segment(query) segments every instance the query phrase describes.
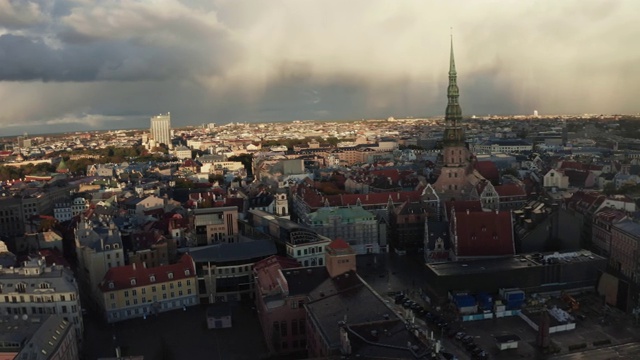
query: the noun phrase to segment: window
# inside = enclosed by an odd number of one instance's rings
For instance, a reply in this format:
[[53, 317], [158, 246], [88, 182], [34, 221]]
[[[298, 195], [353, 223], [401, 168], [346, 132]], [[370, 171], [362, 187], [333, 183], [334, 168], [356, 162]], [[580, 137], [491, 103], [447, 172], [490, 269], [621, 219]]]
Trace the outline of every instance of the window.
[[178, 288], [182, 287], [182, 283], [183, 282], [179, 281], [177, 283]]
[[170, 289], [174, 289], [174, 283], [170, 283], [169, 285]]
[[114, 300], [115, 298], [115, 297], [114, 293], [110, 293], [110, 300]]
[[185, 273], [185, 276], [190, 276], [190, 270], [188, 269], [186, 269], [184, 273]]
[[134, 278], [133, 277], [130, 281], [131, 285], [134, 285], [135, 287], [136, 283], [136, 279]]
[[114, 283], [113, 282], [109, 282], [108, 286], [110, 288], [108, 289], [113, 289], [114, 287]]
[[173, 273], [171, 272], [168, 273], [168, 278], [171, 279], [173, 279]]
[[155, 275], [150, 275], [150, 282], [155, 282], [156, 280]]
[[126, 306], [130, 306], [130, 301], [128, 300], [126, 300], [125, 303]]
[[132, 296], [137, 296], [137, 290], [133, 289], [135, 290], [132, 290]]
[[162, 291], [166, 291], [166, 285], [164, 284], [163, 283], [161, 289], [162, 287]]
[[133, 304], [136, 305], [138, 304], [138, 302], [137, 298], [134, 298], [133, 300]]
[[151, 289], [152, 292], [156, 292], [156, 286], [152, 286]]
[[[293, 335], [297, 335], [298, 333], [298, 323], [296, 319], [293, 319], [291, 325], [291, 334]], [[295, 344], [294, 347], [296, 347]]]
[[127, 297], [129, 296], [129, 293], [126, 289], [124, 292], [124, 296]]
[[146, 294], [146, 288], [142, 288], [141, 291], [142, 294]]
[[191, 284], [191, 280], [187, 280], [186, 283], [187, 286], [190, 286]]
[[283, 320], [280, 324], [281, 336], [287, 336], [287, 323], [284, 321]]

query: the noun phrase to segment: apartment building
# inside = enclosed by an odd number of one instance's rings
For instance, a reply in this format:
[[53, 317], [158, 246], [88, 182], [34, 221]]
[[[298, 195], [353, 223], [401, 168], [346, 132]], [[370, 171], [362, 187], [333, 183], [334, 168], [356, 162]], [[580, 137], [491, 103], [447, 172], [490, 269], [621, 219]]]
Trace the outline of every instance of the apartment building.
[[637, 284], [640, 284], [640, 224], [629, 219], [625, 219], [611, 225], [611, 251], [609, 259], [609, 263], [612, 268], [633, 281]]
[[149, 268], [143, 262], [142, 266], [134, 264], [110, 268], [107, 272], [99, 286], [101, 294], [101, 303], [107, 322], [111, 323], [128, 319], [146, 316], [198, 304], [198, 294], [195, 264], [192, 257], [187, 254], [182, 256], [177, 263]]
[[17, 268], [0, 268], [0, 314], [20, 317], [38, 315], [46, 315], [57, 314], [65, 321], [75, 326], [75, 337], [80, 340], [84, 329], [79, 296], [79, 289], [72, 272], [68, 269], [58, 265], [47, 267], [44, 258], [28, 260]]
[[374, 214], [366, 210], [361, 206], [354, 206], [345, 208], [331, 207], [320, 208], [316, 212], [308, 214], [308, 216], [301, 222], [319, 234], [331, 239], [341, 238], [348, 242], [358, 254], [375, 253], [379, 253], [381, 249], [379, 238], [379, 224]]
[[91, 296], [92, 296], [97, 303], [101, 297], [98, 287], [108, 270], [111, 268], [125, 265], [125, 261], [121, 236], [119, 230], [113, 222], [107, 223], [102, 223], [90, 220], [82, 217], [79, 222], [75, 231], [75, 237], [76, 253], [78, 261], [78, 279]]
[[192, 231], [195, 235], [197, 245], [208, 245], [216, 243], [232, 243], [237, 241], [238, 235], [238, 208], [235, 206], [225, 206], [223, 207], [218, 207], [195, 209], [190, 213], [190, 222]]

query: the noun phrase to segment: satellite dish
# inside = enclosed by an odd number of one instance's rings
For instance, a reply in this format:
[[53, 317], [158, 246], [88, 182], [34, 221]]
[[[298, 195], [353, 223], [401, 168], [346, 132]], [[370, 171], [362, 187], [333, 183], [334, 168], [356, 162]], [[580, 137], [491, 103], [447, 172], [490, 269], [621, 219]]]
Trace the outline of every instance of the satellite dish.
[[28, 315], [27, 314], [23, 314], [22, 316], [22, 320], [26, 320], [25, 321], [28, 319]]

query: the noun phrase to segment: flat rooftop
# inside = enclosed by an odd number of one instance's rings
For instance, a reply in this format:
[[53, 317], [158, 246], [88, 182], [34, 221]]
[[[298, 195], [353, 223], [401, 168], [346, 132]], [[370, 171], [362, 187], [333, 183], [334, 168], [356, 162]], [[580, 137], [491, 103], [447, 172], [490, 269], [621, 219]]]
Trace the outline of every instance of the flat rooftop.
[[437, 276], [444, 276], [485, 273], [493, 273], [537, 266], [545, 266], [549, 264], [565, 264], [581, 262], [602, 261], [606, 259], [587, 250], [579, 250], [581, 251], [556, 253], [541, 253], [523, 254], [505, 257], [494, 258], [478, 259], [463, 261], [434, 263], [426, 264], [427, 268], [434, 272]]

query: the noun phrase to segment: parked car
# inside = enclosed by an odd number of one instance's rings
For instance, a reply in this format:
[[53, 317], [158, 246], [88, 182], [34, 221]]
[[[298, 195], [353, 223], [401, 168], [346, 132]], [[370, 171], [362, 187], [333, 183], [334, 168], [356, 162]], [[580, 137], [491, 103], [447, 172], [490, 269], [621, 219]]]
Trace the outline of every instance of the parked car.
[[472, 336], [468, 335], [464, 336], [461, 340], [463, 344], [466, 344], [473, 343], [474, 339]]
[[447, 360], [457, 360], [457, 358], [454, 354], [446, 352], [441, 352], [442, 357]]
[[460, 331], [461, 332], [456, 333], [455, 337], [457, 340], [461, 340], [466, 336], [468, 335], [464, 332]]
[[473, 356], [476, 360], [488, 360], [488, 354], [483, 350], [477, 353], [474, 353]]
[[466, 350], [470, 352], [471, 353], [473, 353], [474, 350], [478, 348], [478, 345], [473, 342], [466, 344], [465, 345]]

